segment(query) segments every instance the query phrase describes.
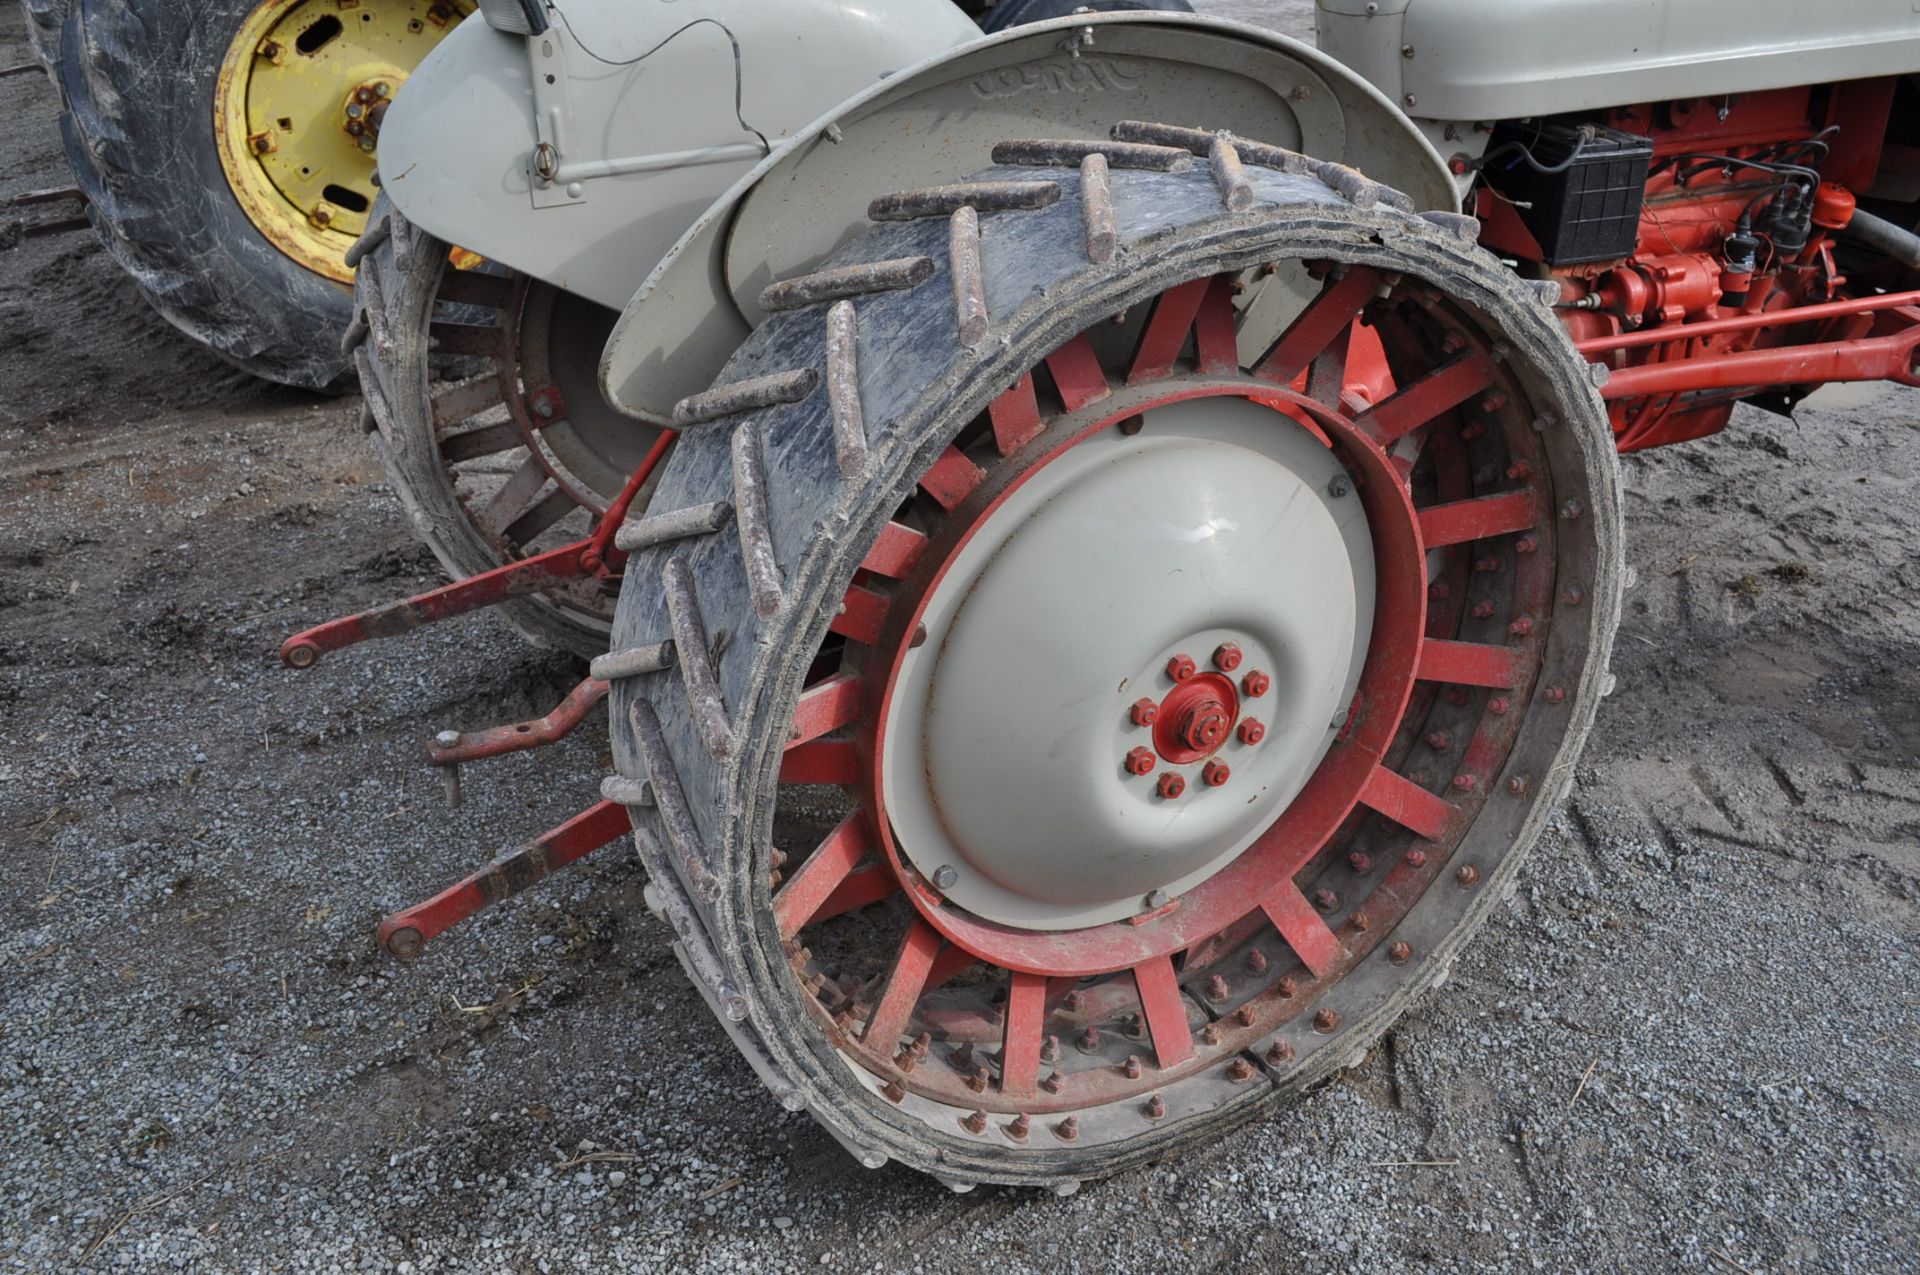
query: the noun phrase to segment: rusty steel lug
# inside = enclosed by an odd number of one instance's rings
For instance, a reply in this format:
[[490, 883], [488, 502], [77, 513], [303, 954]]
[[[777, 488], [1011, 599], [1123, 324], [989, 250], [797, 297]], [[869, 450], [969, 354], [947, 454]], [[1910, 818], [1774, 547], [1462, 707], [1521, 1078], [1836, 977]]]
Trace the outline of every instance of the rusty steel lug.
[[1531, 536], [1524, 536], [1517, 539], [1514, 546], [1517, 553], [1530, 554], [1538, 551], [1538, 542], [1536, 538]]
[[1157, 758], [1153, 751], [1144, 747], [1134, 747], [1127, 755], [1124, 762], [1125, 768], [1130, 774], [1142, 777], [1152, 773], [1157, 764]]
[[1505, 473], [1509, 480], [1523, 480], [1531, 476], [1533, 470], [1526, 460], [1518, 460], [1509, 466]]
[[1486, 707], [1489, 713], [1497, 716], [1506, 714], [1510, 707], [1510, 702], [1506, 697], [1500, 696], [1489, 697]]
[[1202, 776], [1203, 782], [1210, 787], [1220, 787], [1225, 785], [1231, 777], [1231, 768], [1225, 763], [1216, 759], [1210, 761], [1203, 767]]
[[1451, 588], [1443, 581], [1436, 581], [1428, 586], [1428, 595], [1435, 600], [1445, 600], [1451, 596]]
[[1563, 518], [1569, 520], [1576, 520], [1584, 516], [1585, 508], [1582, 502], [1577, 499], [1568, 499], [1562, 506], [1560, 511]]
[[1291, 1061], [1295, 1057], [1295, 1052], [1291, 1044], [1283, 1040], [1275, 1040], [1266, 1052], [1265, 1058], [1270, 1065], [1281, 1066]]
[[986, 1133], [988, 1126], [988, 1117], [984, 1111], [976, 1110], [961, 1119], [962, 1127], [969, 1133], [978, 1136]]
[[974, 1065], [974, 1044], [970, 1041], [965, 1041], [954, 1052], [951, 1059], [953, 1067], [961, 1071], [969, 1071]]
[[1470, 614], [1473, 618], [1482, 619], [1491, 617], [1495, 611], [1494, 605], [1486, 600], [1474, 604], [1470, 609]]
[[1297, 994], [1297, 982], [1292, 976], [1286, 976], [1281, 978], [1275, 986], [1276, 993], [1283, 998], [1289, 999]]
[[1169, 659], [1165, 667], [1165, 671], [1170, 679], [1178, 683], [1188, 681], [1198, 673], [1197, 664], [1186, 654], [1177, 654]]
[[1312, 895], [1312, 903], [1316, 910], [1325, 913], [1331, 912], [1339, 907], [1339, 897], [1333, 890], [1326, 888], [1321, 888]]
[[1348, 925], [1356, 932], [1365, 934], [1371, 927], [1371, 922], [1366, 912], [1357, 910], [1349, 916]]
[[968, 1089], [976, 1093], [983, 1092], [988, 1088], [991, 1080], [990, 1072], [984, 1067], [978, 1067], [966, 1078], [965, 1082]]
[[1122, 1067], [1123, 1075], [1130, 1080], [1138, 1080], [1142, 1074], [1142, 1064], [1139, 1055], [1129, 1055]]
[[1444, 731], [1434, 731], [1426, 735], [1424, 741], [1429, 749], [1436, 751], [1445, 751], [1451, 748], [1453, 741], [1451, 734]]
[[1230, 1082], [1243, 1083], [1253, 1077], [1255, 1073], [1255, 1069], [1252, 1064], [1243, 1058], [1237, 1058], [1229, 1064], [1225, 1074]]
[[1511, 635], [1524, 637], [1533, 634], [1533, 622], [1531, 617], [1523, 614], [1509, 624], [1508, 630]]
[[1313, 1029], [1320, 1034], [1330, 1034], [1338, 1030], [1341, 1024], [1341, 1017], [1338, 1012], [1330, 1008], [1322, 1008], [1315, 1013], [1313, 1020]]
[[1101, 1036], [1098, 1026], [1090, 1025], [1076, 1038], [1075, 1048], [1084, 1054], [1090, 1054], [1098, 1052], [1101, 1046]]
[[1529, 788], [1529, 781], [1525, 776], [1515, 775], [1508, 780], [1507, 789], [1509, 794], [1517, 797], [1525, 795]]
[[1062, 1009], [1069, 1013], [1077, 1012], [1082, 1008], [1085, 998], [1083, 993], [1076, 989], [1068, 991], [1063, 997], [1061, 1003]]
[[1266, 695], [1271, 686], [1271, 676], [1260, 670], [1256, 669], [1248, 672], [1242, 679], [1242, 691], [1250, 698], [1258, 699]]
[[1210, 1046], [1219, 1044], [1224, 1034], [1224, 1030], [1219, 1022], [1208, 1022], [1199, 1032], [1202, 1042]]
[[1227, 642], [1219, 645], [1214, 652], [1212, 658], [1215, 667], [1223, 672], [1230, 673], [1238, 669], [1243, 661], [1243, 653], [1237, 644]]
[[1508, 399], [1504, 394], [1498, 391], [1493, 391], [1482, 397], [1478, 405], [1480, 411], [1491, 414], [1496, 412], [1507, 405]]
[[1247, 954], [1244, 962], [1246, 970], [1257, 975], [1266, 971], [1269, 964], [1268, 958], [1259, 948], [1253, 948]]
[[1551, 704], [1560, 704], [1566, 699], [1566, 692], [1564, 687], [1557, 685], [1552, 685], [1545, 688], [1541, 695], [1544, 701]]
[[1409, 960], [1412, 954], [1411, 944], [1403, 940], [1392, 942], [1388, 949], [1388, 959], [1395, 964], [1404, 964]]
[[911, 1073], [917, 1065], [918, 1060], [910, 1048], [903, 1048], [893, 1059], [894, 1067], [905, 1073]]
[[1058, 1122], [1053, 1127], [1053, 1131], [1056, 1137], [1063, 1141], [1070, 1142], [1077, 1141], [1079, 1134], [1079, 1125], [1077, 1117], [1071, 1115]]
[[1182, 776], [1172, 772], [1166, 772], [1161, 775], [1157, 784], [1157, 793], [1161, 798], [1170, 800], [1179, 798], [1185, 792], [1186, 782]]
[[1029, 1116], [1024, 1113], [1020, 1113], [1003, 1127], [1007, 1136], [1014, 1141], [1023, 1143], [1029, 1140], [1031, 1128], [1031, 1122]]
[[1355, 850], [1348, 855], [1348, 863], [1356, 873], [1366, 873], [1372, 869], [1372, 858], [1364, 852]]
[[1480, 873], [1477, 867], [1471, 864], [1464, 864], [1456, 872], [1456, 879], [1462, 887], [1472, 887], [1480, 881]]
[[1135, 726], [1144, 727], [1152, 725], [1158, 717], [1159, 710], [1157, 702], [1149, 698], [1141, 698], [1132, 705], [1129, 717]]
[[1446, 332], [1440, 344], [1441, 352], [1447, 354], [1456, 353], [1465, 347], [1466, 343], [1465, 337], [1457, 331], [1450, 330]]
[[889, 1102], [897, 1104], [903, 1102], [905, 1095], [905, 1090], [896, 1082], [890, 1080], [881, 1086], [880, 1092]]
[[1149, 1120], [1157, 1120], [1163, 1118], [1166, 1114], [1166, 1106], [1164, 1098], [1161, 1093], [1156, 1092], [1149, 1097], [1143, 1108], [1143, 1113]]
[[1222, 975], [1214, 974], [1208, 980], [1205, 991], [1205, 998], [1210, 1001], [1218, 1003], [1227, 1000], [1231, 994], [1230, 986], [1227, 981]]
[[1473, 564], [1473, 570], [1478, 573], [1490, 573], [1498, 571], [1502, 564], [1501, 559], [1496, 555], [1485, 555], [1475, 560]]
[[1049, 1034], [1044, 1039], [1040, 1054], [1040, 1061], [1050, 1064], [1057, 1062], [1060, 1057], [1060, 1044], [1058, 1035]]
[[1040, 1087], [1048, 1093], [1057, 1095], [1065, 1088], [1065, 1074], [1056, 1069], [1049, 1072], [1040, 1082]]
[[1404, 860], [1407, 865], [1416, 869], [1425, 867], [1428, 861], [1428, 856], [1423, 849], [1416, 847], [1410, 849], [1405, 853]]
[[1255, 1017], [1255, 1012], [1251, 1003], [1246, 1003], [1235, 1011], [1232, 1017], [1237, 1026], [1247, 1027], [1252, 1025]]
[[1265, 738], [1266, 728], [1258, 719], [1246, 718], [1240, 724], [1237, 731], [1238, 738], [1242, 744], [1249, 746], [1257, 745]]
[[1454, 789], [1463, 792], [1471, 792], [1477, 790], [1478, 782], [1475, 776], [1466, 773], [1462, 773], [1454, 776], [1450, 782]]

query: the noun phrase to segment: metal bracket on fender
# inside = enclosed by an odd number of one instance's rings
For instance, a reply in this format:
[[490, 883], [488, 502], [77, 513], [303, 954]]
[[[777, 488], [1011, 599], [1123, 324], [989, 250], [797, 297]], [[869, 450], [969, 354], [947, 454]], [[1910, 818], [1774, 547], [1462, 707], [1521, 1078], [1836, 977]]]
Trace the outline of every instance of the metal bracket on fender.
[[548, 37], [527, 39], [531, 83], [535, 109], [536, 143], [528, 159], [530, 195], [534, 208], [562, 207], [586, 199], [584, 180], [565, 174], [566, 158], [575, 134], [572, 103], [563, 40]]

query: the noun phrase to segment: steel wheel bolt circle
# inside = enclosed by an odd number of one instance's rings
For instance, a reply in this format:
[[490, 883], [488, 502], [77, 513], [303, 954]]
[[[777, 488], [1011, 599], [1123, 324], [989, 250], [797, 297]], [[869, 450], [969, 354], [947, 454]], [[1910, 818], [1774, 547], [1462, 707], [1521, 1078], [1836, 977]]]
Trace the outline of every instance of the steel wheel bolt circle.
[[1166, 772], [1161, 775], [1157, 784], [1157, 794], [1164, 799], [1177, 799], [1185, 792], [1186, 782], [1183, 777], [1172, 772]]
[[1266, 731], [1265, 725], [1255, 718], [1248, 718], [1242, 721], [1238, 729], [1238, 737], [1241, 743], [1248, 746], [1257, 745], [1265, 737]]
[[1134, 776], [1144, 776], [1152, 773], [1157, 764], [1157, 758], [1152, 751], [1144, 747], [1136, 747], [1127, 754], [1125, 761], [1125, 768]]
[[1150, 698], [1142, 698], [1132, 705], [1130, 717], [1134, 725], [1143, 727], [1151, 725], [1157, 718], [1159, 711], [1158, 704]]
[[1203, 769], [1202, 778], [1206, 785], [1212, 787], [1222, 787], [1229, 781], [1231, 774], [1231, 769], [1226, 763], [1215, 760], [1207, 763]]
[[1170, 658], [1164, 670], [1174, 682], [1184, 682], [1195, 676], [1198, 670], [1195, 662], [1187, 655], [1181, 654]]
[[1213, 654], [1213, 664], [1223, 672], [1233, 672], [1241, 665], [1243, 658], [1242, 651], [1236, 644], [1229, 642], [1218, 646]]
[[1256, 669], [1251, 671], [1244, 676], [1241, 683], [1243, 692], [1250, 698], [1259, 698], [1264, 696], [1271, 687], [1271, 677], [1264, 672]]

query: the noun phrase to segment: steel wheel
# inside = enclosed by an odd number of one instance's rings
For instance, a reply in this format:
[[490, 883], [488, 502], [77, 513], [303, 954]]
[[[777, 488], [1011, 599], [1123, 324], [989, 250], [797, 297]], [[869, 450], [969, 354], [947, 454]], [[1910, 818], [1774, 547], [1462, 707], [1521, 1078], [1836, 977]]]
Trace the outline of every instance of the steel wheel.
[[[388, 473], [424, 537], [452, 578], [464, 578], [585, 535], [659, 436], [661, 430], [618, 413], [606, 405], [598, 387], [598, 357], [616, 317], [610, 310], [475, 259], [413, 229], [396, 210], [381, 202], [365, 255], [358, 259], [357, 320], [350, 336]], [[502, 603], [504, 613], [535, 641], [592, 656], [605, 651], [615, 598], [597, 581]]]
[[968, 186], [878, 201], [879, 224], [824, 272], [768, 290], [769, 320], [732, 362], [719, 390], [681, 405], [690, 433], [661, 481], [658, 509], [728, 501], [733, 532], [670, 543], [630, 561], [615, 631], [615, 651], [671, 639], [678, 667], [615, 686], [616, 756], [655, 893], [690, 971], [780, 1100], [809, 1110], [868, 1165], [898, 1157], [962, 1187], [983, 1180], [1070, 1185], [1199, 1140], [1350, 1060], [1444, 969], [1511, 877], [1563, 787], [1599, 695], [1617, 602], [1617, 506], [1605, 418], [1556, 322], [1521, 281], [1356, 175], [1255, 144], [1151, 126], [1115, 131], [1193, 150], [1123, 144], [1011, 144]]

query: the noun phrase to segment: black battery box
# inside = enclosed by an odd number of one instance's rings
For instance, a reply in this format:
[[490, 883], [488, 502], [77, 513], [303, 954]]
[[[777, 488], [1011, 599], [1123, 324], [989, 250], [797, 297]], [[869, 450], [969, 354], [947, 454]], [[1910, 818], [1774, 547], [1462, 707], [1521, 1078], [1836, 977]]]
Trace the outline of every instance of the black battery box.
[[[1481, 177], [1496, 192], [1514, 203], [1521, 219], [1542, 248], [1547, 264], [1565, 265], [1615, 260], [1629, 256], [1634, 251], [1653, 146], [1651, 138], [1595, 125], [1546, 122], [1497, 125], [1490, 141]], [[1541, 173], [1516, 148], [1523, 148], [1539, 166], [1560, 171]]]

